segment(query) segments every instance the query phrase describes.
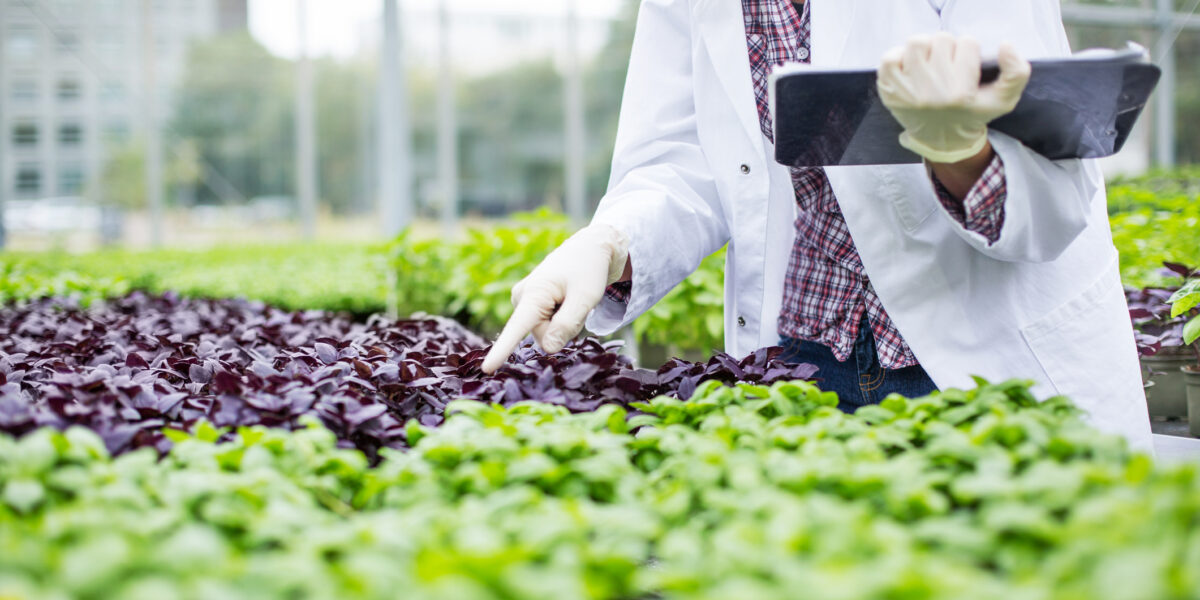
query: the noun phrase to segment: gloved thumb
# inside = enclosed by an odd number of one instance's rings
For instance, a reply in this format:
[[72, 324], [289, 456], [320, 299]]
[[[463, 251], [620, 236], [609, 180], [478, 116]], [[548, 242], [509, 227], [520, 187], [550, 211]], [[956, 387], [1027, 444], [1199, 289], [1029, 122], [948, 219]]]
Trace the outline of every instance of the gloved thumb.
[[997, 80], [980, 88], [977, 97], [976, 106], [980, 110], [998, 117], [1008, 113], [1015, 109], [1031, 75], [1031, 64], [1021, 56], [1013, 45], [1007, 42], [1000, 45], [997, 58], [1000, 74]]

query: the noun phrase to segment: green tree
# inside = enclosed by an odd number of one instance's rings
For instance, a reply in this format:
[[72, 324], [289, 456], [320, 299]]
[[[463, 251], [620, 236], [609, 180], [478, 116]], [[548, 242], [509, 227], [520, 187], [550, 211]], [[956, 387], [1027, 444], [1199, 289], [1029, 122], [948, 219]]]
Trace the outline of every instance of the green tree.
[[[194, 143], [209, 180], [220, 178], [244, 197], [266, 194], [287, 194], [293, 189], [292, 73], [287, 61], [275, 57], [246, 33], [237, 33], [197, 42], [189, 49], [183, 82], [178, 92], [169, 144]], [[227, 201], [222, 186], [209, 184], [198, 190], [198, 201]]]

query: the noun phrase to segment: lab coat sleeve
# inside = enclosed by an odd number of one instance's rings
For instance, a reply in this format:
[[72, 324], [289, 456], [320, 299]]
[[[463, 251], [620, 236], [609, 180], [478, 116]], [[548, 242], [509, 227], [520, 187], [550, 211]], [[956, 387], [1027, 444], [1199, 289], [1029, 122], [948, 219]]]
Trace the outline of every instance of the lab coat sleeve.
[[[1007, 135], [993, 131], [989, 135], [992, 146], [1005, 165], [1007, 196], [1005, 203], [1005, 220], [998, 239], [991, 243], [984, 236], [966, 229], [943, 209], [943, 217], [952, 222], [955, 232], [977, 251], [994, 259], [1013, 262], [1048, 262], [1060, 256], [1087, 227], [1092, 203], [1104, 201], [1103, 178], [1097, 165], [1091, 160], [1049, 160]], [[993, 54], [1000, 42], [1012, 42], [1024, 56], [1032, 58], [1067, 55], [1070, 51], [1057, 3], [1040, 0], [1011, 0], [974, 6], [972, 11], [948, 9], [941, 12], [943, 29], [958, 35], [973, 35], [981, 40], [985, 54]]]
[[645, 312], [695, 269], [704, 258], [725, 244], [731, 233], [720, 203], [714, 177], [699, 144], [692, 78], [692, 38], [689, 0], [643, 0], [640, 8], [619, 121], [609, 188], [592, 222], [609, 224], [628, 235], [633, 272], [631, 296], [626, 304], [607, 298], [588, 316], [587, 329], [606, 336]]

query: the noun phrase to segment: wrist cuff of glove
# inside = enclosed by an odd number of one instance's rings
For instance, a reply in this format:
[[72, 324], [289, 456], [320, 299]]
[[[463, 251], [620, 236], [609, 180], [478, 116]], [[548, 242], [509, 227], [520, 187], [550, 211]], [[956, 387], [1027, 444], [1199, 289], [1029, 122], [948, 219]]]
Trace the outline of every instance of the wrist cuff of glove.
[[900, 135], [899, 142], [903, 147], [921, 156], [929, 161], [937, 163], [956, 163], [973, 157], [980, 153], [986, 146], [988, 142], [986, 131], [966, 147], [951, 149], [935, 148], [915, 139], [906, 131]]

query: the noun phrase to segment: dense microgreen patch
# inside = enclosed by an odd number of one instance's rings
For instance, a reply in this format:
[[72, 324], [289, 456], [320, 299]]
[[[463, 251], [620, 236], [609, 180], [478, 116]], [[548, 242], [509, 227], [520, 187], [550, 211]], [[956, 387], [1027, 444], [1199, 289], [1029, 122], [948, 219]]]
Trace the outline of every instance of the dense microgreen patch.
[[526, 343], [495, 376], [484, 376], [479, 368], [488, 346], [484, 340], [450, 320], [438, 318], [392, 321], [377, 316], [362, 324], [317, 311], [287, 312], [245, 300], [201, 300], [136, 293], [119, 300], [94, 304], [86, 309], [49, 299], [0, 311], [0, 431], [18, 435], [42, 426], [83, 425], [99, 432], [109, 451], [116, 454], [149, 445], [164, 453], [172, 443], [164, 428], [186, 429], [202, 419], [226, 430], [251, 424], [295, 428], [303, 415], [313, 415], [338, 435], [344, 446], [355, 446], [373, 458], [383, 446], [403, 447], [409, 419], [428, 426], [440, 423], [447, 403], [461, 397], [509, 406], [528, 399], [557, 404], [577, 412], [594, 410], [603, 403], [626, 405], [665, 393], [686, 398], [706, 380], [769, 382], [812, 377], [816, 369], [807, 365], [787, 365], [776, 360], [778, 350], [761, 350], [740, 361], [720, 353], [704, 364], [673, 360], [657, 371], [634, 369], [629, 360], [593, 338], [573, 342], [566, 351], [549, 357]]
[[1121, 441], [1088, 428], [1064, 398], [1038, 403], [1020, 381], [908, 400], [897, 398], [850, 416], [835, 410], [836, 399], [803, 382], [729, 386], [701, 383], [689, 401], [660, 397], [632, 407], [636, 415], [615, 404], [577, 415], [551, 403], [523, 402], [507, 407], [468, 401], [452, 402], [440, 427], [410, 426], [410, 450], [383, 449], [377, 468], [358, 450], [338, 448], [338, 436], [314, 423], [297, 431], [242, 427], [216, 443], [218, 430], [200, 423], [161, 459], [149, 448], [110, 458], [103, 441], [85, 428], [41, 429], [17, 439], [0, 433], [0, 595], [22, 598], [471, 598], [781, 598], [910, 599], [1012, 598], [1185, 599], [1200, 587], [1200, 471], [1193, 465], [1165, 469], [1129, 452]]
[[60, 252], [36, 253], [6, 252], [0, 255], [0, 305], [48, 297], [74, 298], [83, 303], [122, 296], [133, 289], [155, 293], [172, 292], [183, 296], [212, 298], [245, 297], [292, 310], [318, 309], [350, 313], [363, 317], [386, 309], [385, 261], [381, 252], [364, 243], [307, 243], [231, 245], [206, 249], [108, 250], [79, 254]]

